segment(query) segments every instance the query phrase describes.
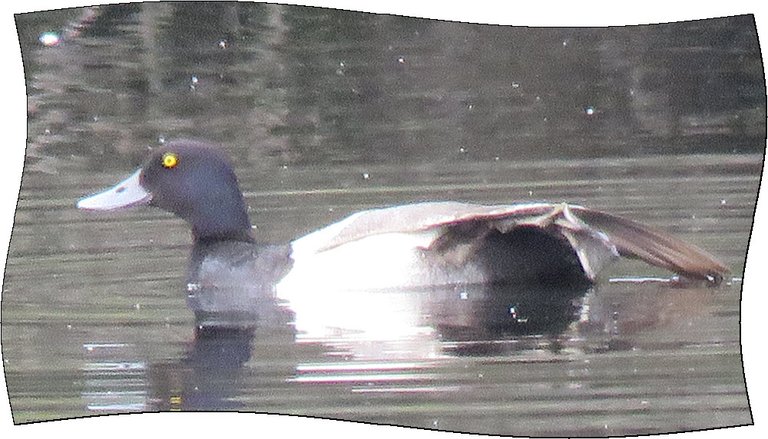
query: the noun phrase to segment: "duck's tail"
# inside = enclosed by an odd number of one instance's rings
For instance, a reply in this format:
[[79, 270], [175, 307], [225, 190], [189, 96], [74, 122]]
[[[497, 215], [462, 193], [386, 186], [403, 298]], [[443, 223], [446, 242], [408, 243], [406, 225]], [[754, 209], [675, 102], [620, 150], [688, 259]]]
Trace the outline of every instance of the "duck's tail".
[[722, 263], [705, 251], [691, 244], [687, 243], [664, 232], [628, 219], [603, 212], [580, 207], [572, 206], [572, 211], [576, 216], [587, 224], [605, 233], [610, 241], [622, 256], [640, 259], [650, 264], [670, 270], [688, 278], [705, 280], [717, 285], [729, 273], [729, 269]]

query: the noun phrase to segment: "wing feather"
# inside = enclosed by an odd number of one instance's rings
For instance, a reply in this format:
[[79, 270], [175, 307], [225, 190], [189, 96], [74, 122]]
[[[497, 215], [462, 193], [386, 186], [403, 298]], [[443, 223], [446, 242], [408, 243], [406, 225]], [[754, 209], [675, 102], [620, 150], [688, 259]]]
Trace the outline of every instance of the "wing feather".
[[621, 217], [600, 211], [579, 207], [572, 207], [574, 214], [591, 227], [602, 231], [616, 247], [620, 255], [640, 259], [652, 265], [664, 268], [687, 277], [706, 280], [718, 284], [729, 271], [727, 267], [707, 252], [697, 247], [658, 229]]

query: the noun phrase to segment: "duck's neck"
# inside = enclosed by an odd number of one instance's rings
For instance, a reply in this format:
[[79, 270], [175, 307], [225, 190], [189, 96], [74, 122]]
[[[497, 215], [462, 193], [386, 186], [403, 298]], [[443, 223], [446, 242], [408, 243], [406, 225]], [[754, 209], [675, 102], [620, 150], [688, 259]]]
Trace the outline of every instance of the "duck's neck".
[[248, 217], [246, 205], [238, 190], [230, 193], [219, 193], [218, 197], [208, 200], [189, 213], [186, 219], [191, 224], [193, 237], [196, 242], [237, 241], [254, 242], [251, 223]]
[[221, 209], [219, 215], [212, 211], [204, 214], [205, 221], [190, 221], [192, 228], [192, 233], [195, 243], [211, 243], [221, 241], [234, 241], [255, 242], [252, 233], [252, 228], [244, 204], [234, 209]]
[[213, 244], [218, 242], [231, 241], [237, 241], [241, 242], [254, 243], [255, 240], [249, 228], [248, 230], [236, 230], [224, 232], [212, 233], [204, 233], [194, 228], [192, 231], [193, 241], [195, 245], [203, 245]]

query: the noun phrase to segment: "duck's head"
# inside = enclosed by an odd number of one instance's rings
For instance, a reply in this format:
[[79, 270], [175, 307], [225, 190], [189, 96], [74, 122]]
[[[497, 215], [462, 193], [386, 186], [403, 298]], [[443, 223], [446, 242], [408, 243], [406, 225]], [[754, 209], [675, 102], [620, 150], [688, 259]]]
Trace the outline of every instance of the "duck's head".
[[173, 213], [187, 221], [191, 226], [195, 240], [206, 240], [210, 239], [251, 241], [251, 225], [248, 218], [246, 206], [231, 164], [222, 150], [211, 145], [194, 141], [174, 141], [155, 149], [140, 169], [113, 187], [80, 200], [77, 204], [79, 209], [109, 211], [140, 205], [152, 205]]

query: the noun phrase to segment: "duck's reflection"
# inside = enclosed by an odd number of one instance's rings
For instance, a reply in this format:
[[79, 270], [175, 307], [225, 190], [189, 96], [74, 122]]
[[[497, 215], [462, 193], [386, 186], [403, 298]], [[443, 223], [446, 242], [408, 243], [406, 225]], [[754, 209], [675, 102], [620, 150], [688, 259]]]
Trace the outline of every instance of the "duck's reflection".
[[286, 303], [295, 313], [296, 339], [298, 343], [322, 343], [333, 356], [358, 359], [421, 359], [460, 354], [465, 351], [448, 342], [468, 342], [491, 341], [523, 335], [556, 335], [562, 333], [579, 316], [580, 300], [588, 292], [588, 287], [568, 288], [502, 284], [476, 285], [415, 291], [382, 291], [362, 293], [358, 291], [325, 291], [321, 294]]
[[[155, 364], [150, 375], [152, 396], [151, 405], [153, 410], [238, 410], [246, 406], [238, 397], [247, 388], [252, 392], [253, 382], [245, 383], [249, 376], [244, 376], [243, 367], [255, 354], [260, 357], [275, 356], [276, 352], [294, 344], [294, 332], [291, 326], [292, 314], [289, 310], [278, 306], [275, 301], [262, 300], [254, 303], [259, 305], [247, 312], [229, 313], [198, 313], [193, 340], [181, 361]], [[250, 367], [251, 375], [258, 374], [263, 381], [261, 388], [270, 388], [269, 382], [275, 380], [275, 373], [279, 382], [285, 381], [295, 368], [294, 363], [286, 362], [279, 365], [277, 373], [271, 366], [262, 371], [257, 367]]]
[[268, 291], [235, 291], [200, 288], [196, 290], [190, 304], [205, 302], [213, 295], [250, 296], [252, 300], [249, 309], [240, 308], [235, 312], [205, 312], [197, 309], [198, 336], [213, 333], [226, 333], [225, 329], [246, 328], [260, 332], [288, 324], [294, 329], [296, 343], [315, 343], [324, 345], [332, 356], [342, 354], [349, 358], [422, 358], [443, 355], [440, 344], [450, 341], [477, 341], [524, 335], [558, 335], [580, 316], [581, 300], [590, 288], [583, 285], [567, 287], [500, 283], [443, 287], [414, 290], [382, 290], [376, 291], [332, 290], [316, 291], [286, 300], [277, 299]]
[[[198, 296], [220, 294], [249, 294], [253, 299], [251, 309], [240, 309], [236, 312], [197, 313], [195, 336], [184, 358], [177, 362], [163, 362], [152, 365], [146, 376], [150, 380], [147, 410], [235, 410], [253, 407], [238, 397], [246, 388], [251, 394], [257, 386], [268, 391], [276, 383], [343, 383], [354, 386], [357, 381], [364, 381], [370, 392], [370, 383], [408, 385], [416, 383], [437, 389], [436, 383], [424, 378], [441, 358], [459, 355], [474, 355], [489, 349], [497, 350], [501, 340], [512, 340], [521, 335], [559, 335], [579, 317], [580, 303], [588, 288], [560, 288], [505, 285], [476, 285], [415, 291], [348, 291], [306, 295], [303, 300], [279, 301], [266, 291], [227, 291], [199, 289], [194, 293]], [[520, 350], [525, 344], [512, 343]]]
[[152, 368], [150, 389], [153, 397], [149, 399], [154, 410], [237, 410], [243, 406], [235, 397], [239, 389], [242, 366], [251, 358], [254, 329], [221, 328], [216, 330], [198, 331], [186, 357], [178, 363], [165, 363], [157, 364]]
[[[665, 284], [637, 285], [609, 285], [607, 293], [589, 287], [565, 288], [498, 284], [411, 291], [352, 291], [309, 294], [301, 300], [279, 301], [266, 292], [259, 292], [250, 309], [234, 313], [198, 313], [195, 337], [181, 361], [152, 364], [147, 374], [149, 384], [148, 410], [258, 410], [248, 399], [268, 395], [277, 385], [284, 391], [287, 383], [322, 385], [323, 391], [437, 391], [451, 388], [439, 372], [462, 356], [502, 356], [515, 361], [565, 361], [572, 352], [598, 352], [632, 344], [633, 336], [670, 323], [685, 324], [682, 320], [696, 314], [697, 304], [712, 294], [705, 289], [677, 288]], [[220, 292], [200, 290], [197, 294], [216, 294]], [[297, 392], [315, 391], [318, 387], [309, 387]]]

